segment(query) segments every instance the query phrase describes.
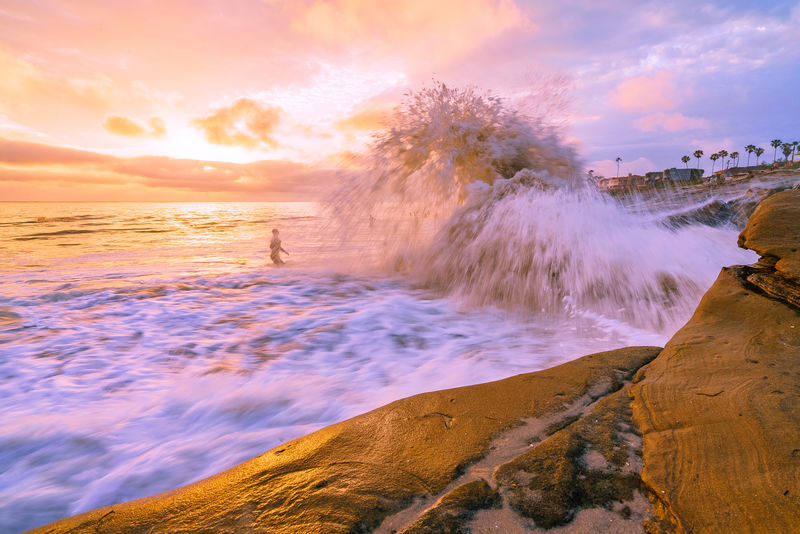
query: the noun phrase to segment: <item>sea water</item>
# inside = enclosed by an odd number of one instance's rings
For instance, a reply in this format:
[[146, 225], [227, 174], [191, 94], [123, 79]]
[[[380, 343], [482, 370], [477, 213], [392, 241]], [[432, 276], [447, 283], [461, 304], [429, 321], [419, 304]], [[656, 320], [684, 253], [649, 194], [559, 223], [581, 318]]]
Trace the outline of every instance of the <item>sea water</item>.
[[[606, 305], [593, 307], [590, 297], [575, 284], [561, 283], [561, 308], [509, 306], [503, 298], [492, 301], [488, 288], [468, 288], [478, 279], [467, 277], [458, 286], [436, 283], [437, 278], [476, 251], [443, 248], [439, 260], [427, 250], [410, 269], [387, 269], [378, 252], [384, 235], [361, 229], [344, 240], [317, 203], [0, 203], [0, 532], [14, 532], [69, 515], [175, 488], [236, 465], [281, 443], [403, 397], [431, 390], [474, 384], [549, 367], [589, 353], [631, 345], [661, 345], [687, 317], [723, 265], [753, 262], [753, 254], [735, 248], [737, 228], [690, 225], [671, 230], [657, 216], [610, 200], [573, 200], [560, 219], [551, 197], [538, 209], [522, 198], [497, 213], [519, 223], [495, 229], [504, 261], [529, 246], [553, 259], [567, 254], [564, 276], [593, 271], [603, 280], [614, 280], [624, 267], [628, 285], [667, 272], [689, 283], [680, 286], [682, 303], [668, 320], [637, 320]], [[270, 262], [268, 244], [273, 227], [280, 230], [287, 265], [279, 268]], [[510, 275], [512, 285], [534, 275], [531, 266]], [[380, 212], [372, 220], [376, 229], [383, 223]]]

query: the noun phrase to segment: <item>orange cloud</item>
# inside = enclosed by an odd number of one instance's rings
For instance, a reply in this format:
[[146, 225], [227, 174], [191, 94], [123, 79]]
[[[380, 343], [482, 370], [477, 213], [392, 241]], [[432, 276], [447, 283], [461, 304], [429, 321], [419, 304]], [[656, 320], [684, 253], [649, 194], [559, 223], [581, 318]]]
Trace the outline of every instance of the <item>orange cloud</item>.
[[341, 130], [378, 130], [385, 126], [389, 113], [385, 111], [373, 110], [364, 110], [339, 121], [336, 123], [336, 127]]
[[159, 138], [164, 137], [166, 133], [166, 129], [165, 124], [163, 119], [158, 117], [152, 117], [148, 120], [148, 124], [151, 128], [150, 135], [154, 137]]
[[119, 135], [160, 138], [166, 134], [163, 120], [156, 117], [149, 120], [147, 127], [123, 117], [102, 118], [112, 109], [125, 109], [132, 113], [144, 114], [156, 109], [163, 110], [170, 109], [179, 98], [176, 93], [164, 94], [151, 90], [142, 82], [124, 84], [104, 74], [99, 73], [77, 76], [65, 76], [61, 69], [44, 70], [53, 65], [12, 50], [0, 44], [0, 128], [7, 135], [17, 138], [32, 138], [31, 132], [46, 132], [51, 138], [68, 139], [70, 143], [83, 143], [96, 146], [106, 144], [106, 140], [96, 135], [97, 129], [91, 127], [102, 122], [106, 130]]
[[623, 110], [644, 112], [668, 110], [674, 108], [677, 95], [677, 90], [670, 73], [660, 71], [649, 76], [645, 75], [631, 78], [623, 82], [612, 91], [609, 98], [610, 102]]
[[219, 109], [208, 117], [196, 119], [192, 122], [194, 126], [203, 131], [207, 141], [213, 144], [229, 146], [240, 146], [245, 148], [254, 149], [264, 146], [275, 147], [279, 145], [271, 136], [280, 119], [280, 108], [263, 105], [256, 101], [246, 98], [241, 98], [228, 107]]
[[0, 94], [7, 97], [23, 95], [27, 92], [32, 90], [41, 82], [41, 74], [37, 68], [32, 64], [16, 56], [7, 49], [0, 45], [0, 72], [4, 73], [0, 79]]
[[[187, 199], [194, 199], [196, 193], [215, 193], [217, 198], [233, 200], [315, 200], [321, 198], [336, 180], [335, 171], [287, 161], [261, 161], [241, 164], [150, 156], [123, 158], [80, 150], [28, 142], [0, 139], [0, 192], [17, 191], [12, 195], [3, 197], [9, 200], [57, 200], [71, 197], [48, 196], [42, 184], [49, 183], [53, 191], [64, 191], [71, 185], [82, 187], [81, 191], [89, 191], [86, 187], [97, 186], [88, 198], [104, 200], [154, 199], [180, 199], [180, 192]], [[32, 197], [30, 191], [38, 191], [38, 196]]]
[[108, 131], [117, 135], [135, 137], [150, 137], [161, 138], [167, 133], [163, 119], [157, 117], [153, 117], [148, 120], [149, 130], [144, 126], [134, 120], [120, 116], [107, 116], [103, 123], [103, 127]]
[[338, 121], [335, 125], [338, 129], [343, 131], [360, 130], [365, 131], [381, 129], [385, 127], [397, 103], [385, 98], [378, 98], [369, 101], [357, 108], [352, 115]]
[[645, 132], [649, 132], [661, 129], [672, 132], [693, 129], [703, 128], [708, 126], [708, 122], [702, 118], [687, 117], [679, 113], [670, 113], [658, 112], [639, 118], [634, 122], [634, 126], [641, 131]]
[[452, 60], [478, 47], [484, 42], [513, 27], [532, 26], [526, 15], [519, 9], [513, 0], [441, 0], [433, 3], [428, 0], [406, 0], [402, 2], [377, 2], [370, 0], [315, 0], [297, 16], [291, 27], [329, 47], [370, 50], [392, 57], [402, 56], [406, 58], [425, 59], [427, 63]]

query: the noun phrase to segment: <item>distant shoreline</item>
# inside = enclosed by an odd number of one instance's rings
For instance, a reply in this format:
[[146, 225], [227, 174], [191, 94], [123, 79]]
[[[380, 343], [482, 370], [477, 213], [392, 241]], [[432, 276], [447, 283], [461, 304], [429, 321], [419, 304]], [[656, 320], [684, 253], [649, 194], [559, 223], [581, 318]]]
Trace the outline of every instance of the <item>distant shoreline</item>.
[[[687, 180], [675, 180], [665, 179], [648, 181], [646, 176], [629, 174], [628, 176], [613, 178], [602, 178], [597, 180], [596, 187], [600, 192], [614, 195], [632, 193], [650, 192], [667, 189], [688, 188], [694, 188], [698, 186], [718, 184], [734, 184], [771, 176], [780, 177], [800, 176], [800, 161], [791, 167], [766, 168], [736, 167], [715, 172], [711, 175]], [[692, 171], [696, 169], [688, 169]]]

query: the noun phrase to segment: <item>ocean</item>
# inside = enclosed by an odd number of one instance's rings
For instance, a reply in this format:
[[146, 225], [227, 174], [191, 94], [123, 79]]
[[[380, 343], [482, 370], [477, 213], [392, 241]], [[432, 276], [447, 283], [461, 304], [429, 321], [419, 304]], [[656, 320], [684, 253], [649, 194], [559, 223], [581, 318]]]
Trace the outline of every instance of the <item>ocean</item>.
[[[451, 229], [406, 268], [386, 262], [386, 228], [394, 225], [379, 212], [370, 214], [369, 224], [342, 233], [319, 203], [0, 203], [0, 532], [15, 532], [94, 508], [169, 490], [232, 467], [281, 443], [412, 394], [494, 380], [555, 365], [589, 353], [631, 345], [662, 345], [688, 317], [723, 265], [754, 262], [754, 254], [736, 248], [737, 228], [729, 224], [711, 226], [690, 220], [677, 226], [664, 223], [676, 212], [675, 201], [652, 209], [591, 196], [537, 192], [533, 197], [503, 193], [502, 208], [490, 213], [462, 210]], [[279, 228], [287, 264], [277, 268], [268, 257], [272, 228]], [[661, 296], [650, 289], [668, 287]]]

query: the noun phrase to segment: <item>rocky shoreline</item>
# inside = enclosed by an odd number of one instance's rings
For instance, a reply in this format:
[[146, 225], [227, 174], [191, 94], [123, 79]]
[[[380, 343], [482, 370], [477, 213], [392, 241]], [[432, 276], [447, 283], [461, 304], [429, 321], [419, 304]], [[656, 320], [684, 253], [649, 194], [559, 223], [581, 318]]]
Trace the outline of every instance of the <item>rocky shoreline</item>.
[[800, 190], [772, 194], [757, 207], [738, 242], [762, 255], [757, 265], [724, 268], [690, 320], [664, 347], [633, 347], [590, 355], [553, 368], [484, 384], [422, 394], [403, 399], [290, 442], [216, 476], [173, 491], [63, 519], [31, 532], [414, 532], [800, 532], [800, 238]]

